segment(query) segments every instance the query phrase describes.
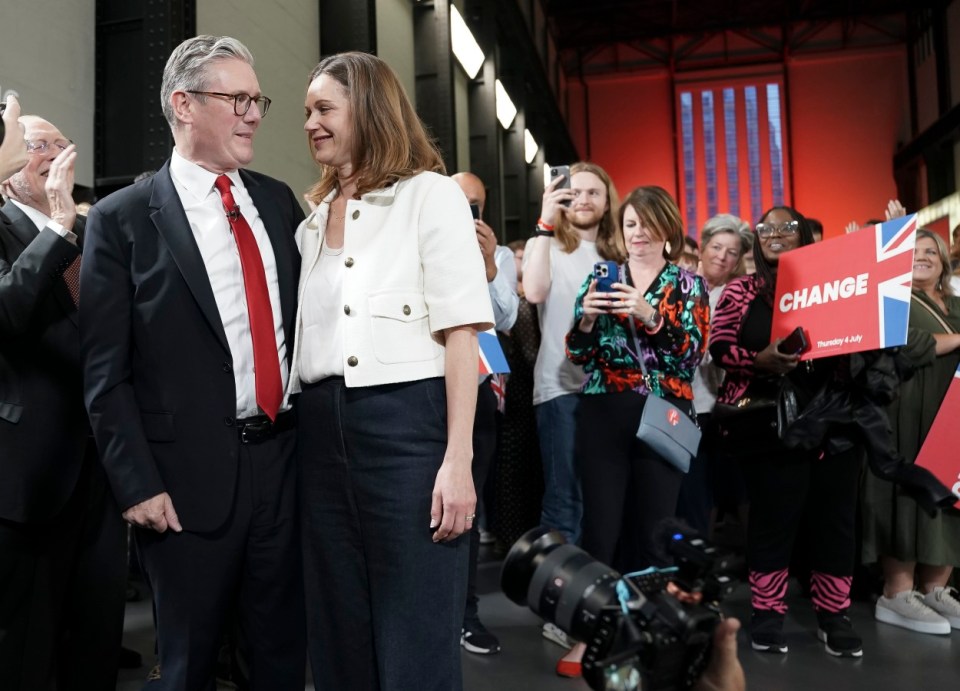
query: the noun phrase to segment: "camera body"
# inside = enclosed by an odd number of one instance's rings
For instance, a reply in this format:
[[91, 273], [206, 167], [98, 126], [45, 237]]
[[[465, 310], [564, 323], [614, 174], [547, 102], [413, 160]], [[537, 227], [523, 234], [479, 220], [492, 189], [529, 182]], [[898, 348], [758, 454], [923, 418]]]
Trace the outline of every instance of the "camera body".
[[[507, 554], [500, 580], [505, 594], [588, 645], [582, 661], [584, 679], [592, 689], [637, 689], [642, 681], [644, 690], [691, 688], [709, 660], [715, 627], [720, 622], [719, 602], [734, 587], [735, 560], [720, 555], [714, 547], [692, 534], [668, 530], [666, 550], [677, 566], [665, 570], [651, 569], [624, 577], [576, 547], [565, 543], [561, 534], [538, 527], [521, 537]], [[687, 593], [699, 593], [699, 602], [684, 602], [667, 591], [668, 582]]]

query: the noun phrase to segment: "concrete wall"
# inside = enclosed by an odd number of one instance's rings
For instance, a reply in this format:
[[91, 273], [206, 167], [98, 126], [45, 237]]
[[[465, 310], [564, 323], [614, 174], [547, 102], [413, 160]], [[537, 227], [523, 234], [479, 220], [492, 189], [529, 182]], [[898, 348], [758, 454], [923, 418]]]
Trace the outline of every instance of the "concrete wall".
[[[94, 70], [95, 0], [5, 0], [0, 18], [0, 48], [3, 58], [0, 62], [0, 92], [16, 91], [24, 113], [38, 115], [50, 121], [79, 146], [75, 180], [78, 185], [92, 187], [94, 183], [94, 135], [95, 79]], [[56, 27], [69, 27], [68, 31]]]
[[271, 109], [259, 128], [255, 141], [255, 156], [251, 168], [282, 180], [300, 197], [317, 178], [318, 172], [310, 155], [304, 131], [304, 99], [309, 73], [319, 59], [319, 9], [316, 0], [199, 0], [197, 4], [197, 34], [229, 35], [241, 40], [251, 51], [255, 60], [255, 68], [262, 92], [272, 99]]
[[376, 11], [377, 55], [391, 66], [397, 74], [412, 103], [416, 106], [414, 52], [413, 3], [408, 0], [376, 0]]

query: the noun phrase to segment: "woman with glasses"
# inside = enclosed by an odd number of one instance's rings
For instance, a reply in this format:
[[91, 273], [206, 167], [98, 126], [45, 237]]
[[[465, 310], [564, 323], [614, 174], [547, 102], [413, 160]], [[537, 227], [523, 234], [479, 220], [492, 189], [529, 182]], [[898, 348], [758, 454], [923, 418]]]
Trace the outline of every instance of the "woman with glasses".
[[[813, 542], [811, 589], [819, 627], [818, 636], [832, 656], [861, 657], [862, 645], [847, 616], [855, 553], [854, 535], [856, 499], [860, 462], [856, 449], [833, 455], [824, 449], [808, 451], [787, 448], [777, 437], [775, 408], [750, 413], [749, 425], [741, 426], [740, 436], [725, 439], [724, 445], [741, 459], [750, 507], [747, 535], [747, 554], [752, 600], [751, 640], [754, 650], [783, 654], [789, 650], [783, 633], [789, 565], [794, 542], [806, 507], [811, 506]], [[756, 226], [754, 245], [756, 273], [731, 281], [721, 295], [711, 323], [710, 354], [726, 374], [717, 397], [718, 404], [740, 405], [748, 400], [775, 400], [785, 378], [797, 393], [798, 403], [807, 400], [835, 375], [839, 359], [828, 358], [800, 364], [798, 354], [780, 352], [781, 339], [771, 340], [774, 292], [780, 255], [813, 242], [812, 232], [803, 216], [792, 208], [782, 206], [770, 209]]]

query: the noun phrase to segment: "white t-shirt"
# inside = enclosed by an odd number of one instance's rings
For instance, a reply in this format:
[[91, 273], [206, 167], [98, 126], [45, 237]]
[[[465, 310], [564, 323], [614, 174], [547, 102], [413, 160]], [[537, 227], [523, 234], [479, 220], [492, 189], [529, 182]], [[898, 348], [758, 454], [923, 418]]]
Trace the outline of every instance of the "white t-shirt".
[[307, 279], [301, 310], [303, 331], [302, 338], [305, 347], [301, 349], [302, 357], [300, 373], [304, 381], [316, 382], [330, 376], [343, 376], [343, 324], [345, 317], [342, 295], [345, 266], [340, 258], [344, 248], [332, 249], [323, 242], [318, 263]]
[[[560, 396], [578, 392], [585, 378], [583, 369], [569, 361], [566, 356], [565, 339], [573, 324], [574, 307], [576, 296], [583, 282], [592, 271], [595, 263], [601, 259], [597, 251], [595, 242], [581, 240], [577, 249], [568, 254], [561, 249], [561, 243], [552, 237], [550, 247], [550, 290], [544, 303], [538, 305], [539, 324], [542, 336], [534, 371], [534, 406]], [[524, 254], [525, 259], [531, 255], [528, 249]]]

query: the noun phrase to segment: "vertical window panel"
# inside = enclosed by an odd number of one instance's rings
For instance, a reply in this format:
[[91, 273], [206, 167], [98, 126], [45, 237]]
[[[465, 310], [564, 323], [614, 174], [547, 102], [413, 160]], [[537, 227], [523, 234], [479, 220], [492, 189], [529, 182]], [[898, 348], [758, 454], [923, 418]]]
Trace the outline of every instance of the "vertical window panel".
[[785, 115], [782, 105], [783, 87], [779, 75], [764, 79], [735, 79], [726, 84], [710, 81], [699, 84], [685, 83], [677, 87], [677, 129], [680, 188], [678, 198], [688, 231], [693, 235], [711, 215], [721, 212], [729, 212], [754, 223], [766, 207], [789, 203], [788, 160]]
[[[704, 161], [706, 185], [707, 209], [708, 217], [718, 214], [717, 171], [715, 121], [713, 95], [712, 91], [706, 90], [701, 93], [703, 138], [704, 142]], [[696, 225], [688, 225], [688, 231], [695, 231]]]
[[772, 189], [773, 205], [784, 205], [784, 182], [782, 148], [782, 134], [780, 100], [780, 89], [778, 84], [767, 84], [767, 117], [769, 130], [770, 162]]
[[696, 227], [697, 223], [696, 184], [696, 173], [694, 139], [693, 96], [691, 92], [685, 92], [680, 94], [681, 114], [681, 132], [684, 190], [684, 200], [686, 208], [687, 228]]
[[729, 213], [740, 216], [740, 190], [738, 156], [737, 126], [736, 109], [736, 91], [732, 88], [724, 88], [723, 93], [723, 102], [725, 133], [724, 146], [726, 154], [728, 189], [728, 203]]

